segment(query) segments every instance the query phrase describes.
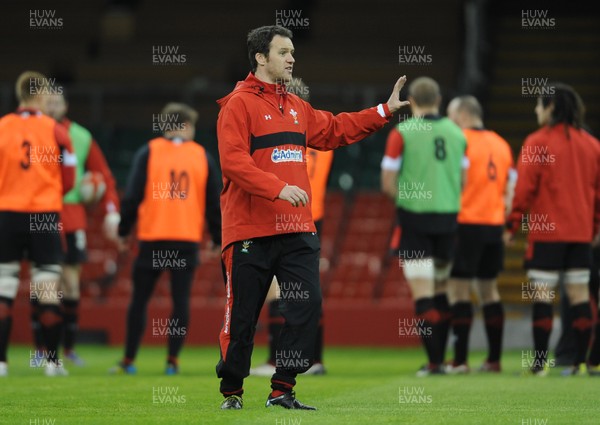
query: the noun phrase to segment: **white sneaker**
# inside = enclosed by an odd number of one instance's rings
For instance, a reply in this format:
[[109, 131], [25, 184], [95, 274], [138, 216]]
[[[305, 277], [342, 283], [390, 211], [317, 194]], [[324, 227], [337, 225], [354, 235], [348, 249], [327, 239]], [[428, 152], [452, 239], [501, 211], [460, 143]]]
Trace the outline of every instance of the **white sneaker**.
[[6, 362], [0, 362], [0, 377], [8, 376], [8, 367]]
[[321, 363], [315, 363], [303, 374], [307, 375], [323, 375], [326, 373], [326, 369], [325, 369], [323, 364]]
[[62, 364], [56, 364], [52, 362], [49, 361], [46, 365], [45, 370], [45, 375], [50, 377], [59, 376], [67, 376], [69, 375], [68, 371], [64, 368]]
[[255, 368], [250, 369], [250, 375], [257, 376], [271, 376], [275, 373], [276, 369], [272, 364], [266, 363], [262, 365]]

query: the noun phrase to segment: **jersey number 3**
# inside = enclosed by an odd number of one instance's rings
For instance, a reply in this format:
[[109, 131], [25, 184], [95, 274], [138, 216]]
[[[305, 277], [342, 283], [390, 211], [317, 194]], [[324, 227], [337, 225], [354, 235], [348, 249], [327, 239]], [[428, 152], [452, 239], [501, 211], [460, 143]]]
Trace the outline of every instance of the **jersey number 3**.
[[30, 168], [31, 164], [31, 144], [30, 142], [26, 140], [22, 142], [21, 147], [24, 151], [24, 156], [25, 156], [24, 160], [21, 160], [20, 165], [22, 169], [26, 170]]

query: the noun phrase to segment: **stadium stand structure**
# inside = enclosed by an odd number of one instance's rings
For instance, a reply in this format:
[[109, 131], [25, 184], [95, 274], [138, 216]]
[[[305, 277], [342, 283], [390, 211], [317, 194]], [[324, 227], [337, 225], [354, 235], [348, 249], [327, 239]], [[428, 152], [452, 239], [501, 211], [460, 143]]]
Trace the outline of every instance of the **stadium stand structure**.
[[[329, 192], [326, 199], [326, 212], [322, 243], [322, 259], [321, 273], [324, 296], [324, 315], [328, 328], [327, 342], [334, 344], [353, 344], [411, 345], [417, 342], [409, 337], [399, 341], [397, 337], [398, 317], [413, 317], [408, 288], [396, 263], [387, 259], [389, 239], [394, 221], [393, 206], [382, 194], [370, 192], [358, 192], [351, 198], [340, 192]], [[88, 233], [89, 261], [84, 268], [82, 276], [82, 310], [80, 326], [83, 341], [97, 338], [113, 344], [121, 343], [124, 337], [124, 322], [131, 291], [131, 263], [135, 253], [135, 243], [130, 252], [120, 258], [115, 249], [102, 235], [101, 214], [93, 209]], [[208, 256], [203, 251], [201, 267], [197, 271], [192, 291], [189, 343], [213, 344], [221, 324], [225, 297], [220, 260], [219, 256]], [[25, 342], [30, 340], [28, 275], [24, 273], [19, 295], [15, 303], [15, 324], [12, 335], [16, 341]], [[151, 328], [151, 318], [168, 318], [171, 304], [168, 288], [168, 275], [164, 274], [158, 284], [149, 306], [147, 328]], [[162, 343], [148, 330], [143, 343]], [[376, 284], [383, 279], [385, 285], [382, 295], [375, 296]], [[259, 332], [257, 342], [266, 342], [266, 334]]]
[[[152, 132], [152, 117], [168, 100], [186, 100], [200, 112], [199, 139], [213, 155], [217, 155], [214, 127], [218, 111], [215, 101], [248, 72], [244, 38], [249, 28], [275, 22], [275, 10], [290, 9], [292, 3], [270, 0], [250, 9], [245, 1], [213, 2], [207, 10], [201, 2], [173, 0], [166, 9], [149, 0], [131, 1], [131, 8], [113, 7], [106, 0], [89, 0], [81, 9], [53, 3], [65, 26], [60, 30], [43, 32], [27, 27], [28, 9], [49, 9], [46, 2], [7, 2], [3, 10], [7, 15], [24, 17], [7, 21], [0, 33], [16, 42], [3, 43], [0, 52], [11, 59], [0, 68], [0, 107], [3, 114], [14, 108], [13, 81], [23, 69], [36, 69], [66, 83], [73, 118], [90, 128], [103, 149], [120, 185], [124, 183], [134, 150], [157, 134]], [[309, 84], [313, 106], [335, 112], [358, 109], [386, 99], [395, 77], [404, 72], [411, 78], [425, 74], [437, 79], [447, 91], [456, 84], [460, 70], [463, 1], [424, 1], [417, 7], [403, 7], [401, 18], [394, 14], [388, 0], [372, 0], [366, 10], [362, 2], [335, 0], [315, 2], [313, 11], [303, 11], [310, 20], [308, 32], [296, 31], [296, 73]], [[378, 192], [379, 168], [386, 136], [394, 121], [375, 136], [359, 144], [336, 151], [330, 182], [322, 244], [322, 276], [327, 344], [368, 345], [418, 345], [417, 339], [398, 339], [398, 318], [412, 317], [410, 293], [395, 259], [387, 253], [394, 217], [393, 205]], [[521, 77], [560, 79], [574, 85], [586, 101], [590, 126], [597, 129], [600, 115], [600, 88], [594, 83], [600, 70], [598, 16], [580, 11], [577, 16], [559, 18], [557, 25], [569, 27], [569, 34], [520, 30], [519, 9], [510, 15], [490, 11], [489, 20], [493, 35], [490, 89], [484, 103], [487, 124], [508, 140], [516, 153], [525, 136], [536, 128], [532, 100], [521, 97]], [[93, 214], [88, 235], [90, 262], [84, 267], [81, 324], [83, 342], [87, 335], [114, 344], [123, 342], [126, 309], [130, 296], [131, 255], [118, 257], [115, 248], [102, 238], [98, 214]], [[214, 344], [223, 318], [224, 291], [219, 258], [204, 258], [193, 287], [190, 343]], [[508, 302], [521, 303], [523, 240], [508, 251], [499, 286], [503, 297]], [[12, 340], [30, 342], [28, 276], [24, 274], [16, 303]], [[398, 66], [399, 45], [424, 46], [434, 58], [430, 66]], [[152, 65], [153, 46], [176, 46], [186, 57], [185, 66]], [[149, 306], [148, 318], [167, 318], [171, 307], [164, 275]], [[435, 21], [438, 35], [430, 31], [432, 17], [423, 11], [435, 8], [437, 15], [456, 18]], [[144, 343], [164, 343], [147, 330]], [[351, 176], [352, 183], [344, 193], [339, 188]], [[257, 343], [266, 342], [266, 332], [257, 333]], [[116, 279], [109, 281], [116, 268]]]
[[[410, 291], [396, 257], [389, 254], [389, 243], [395, 221], [394, 206], [383, 194], [367, 191], [348, 195], [341, 192], [328, 192], [326, 199], [326, 212], [322, 236], [321, 276], [324, 299], [324, 319], [326, 324], [328, 344], [355, 345], [412, 345], [418, 342], [415, 338], [398, 338], [398, 319], [412, 317], [413, 313]], [[121, 343], [124, 337], [124, 322], [131, 293], [131, 262], [135, 255], [135, 242], [131, 246], [131, 251], [120, 257], [114, 246], [103, 237], [101, 215], [97, 210], [92, 210], [88, 233], [89, 261], [84, 267], [82, 277], [82, 311], [80, 324], [82, 341], [99, 340], [114, 344]], [[221, 324], [225, 294], [219, 256], [208, 256], [203, 251], [201, 267], [197, 270], [192, 292], [189, 343], [213, 344]], [[30, 340], [28, 275], [24, 274], [15, 306], [15, 321], [13, 337], [16, 341], [25, 342]], [[169, 317], [171, 304], [168, 286], [168, 275], [164, 274], [158, 284], [149, 306], [147, 328], [151, 328], [152, 319]], [[162, 341], [147, 330], [144, 343], [159, 345]], [[507, 265], [520, 273], [519, 258], [507, 257]], [[262, 321], [257, 334], [257, 343], [267, 342]], [[503, 273], [500, 278], [502, 291], [511, 281]], [[511, 300], [516, 303], [523, 303], [518, 296]], [[515, 284], [521, 277], [515, 277]]]

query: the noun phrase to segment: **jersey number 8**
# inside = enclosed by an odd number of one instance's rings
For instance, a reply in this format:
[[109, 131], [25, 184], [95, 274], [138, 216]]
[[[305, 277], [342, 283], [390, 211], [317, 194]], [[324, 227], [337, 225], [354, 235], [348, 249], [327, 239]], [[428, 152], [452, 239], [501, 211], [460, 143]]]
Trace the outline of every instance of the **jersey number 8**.
[[435, 151], [435, 155], [436, 159], [441, 161], [446, 159], [446, 156], [445, 139], [439, 136], [434, 139]]

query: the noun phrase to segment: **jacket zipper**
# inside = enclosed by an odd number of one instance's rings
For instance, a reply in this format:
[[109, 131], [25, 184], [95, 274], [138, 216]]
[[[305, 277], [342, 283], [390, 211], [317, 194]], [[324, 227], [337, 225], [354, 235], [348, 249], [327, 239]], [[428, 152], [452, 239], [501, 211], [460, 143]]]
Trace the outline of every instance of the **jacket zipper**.
[[279, 102], [279, 108], [282, 115], [283, 117], [284, 115], [284, 108], [282, 102], [282, 95], [280, 95]]

